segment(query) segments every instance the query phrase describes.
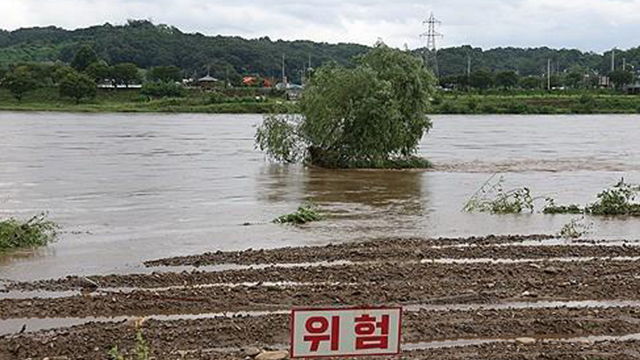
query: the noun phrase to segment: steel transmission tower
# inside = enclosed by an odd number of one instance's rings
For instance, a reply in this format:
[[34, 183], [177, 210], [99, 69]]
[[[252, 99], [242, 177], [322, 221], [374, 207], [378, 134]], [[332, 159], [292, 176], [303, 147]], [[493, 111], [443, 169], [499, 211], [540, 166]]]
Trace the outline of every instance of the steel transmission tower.
[[438, 76], [437, 48], [437, 39], [443, 37], [443, 34], [442, 34], [436, 30], [441, 24], [441, 22], [435, 18], [432, 12], [429, 18], [422, 23], [427, 26], [427, 32], [420, 35], [420, 37], [425, 38], [427, 42], [424, 55], [425, 61], [426, 66], [432, 69], [434, 74]]

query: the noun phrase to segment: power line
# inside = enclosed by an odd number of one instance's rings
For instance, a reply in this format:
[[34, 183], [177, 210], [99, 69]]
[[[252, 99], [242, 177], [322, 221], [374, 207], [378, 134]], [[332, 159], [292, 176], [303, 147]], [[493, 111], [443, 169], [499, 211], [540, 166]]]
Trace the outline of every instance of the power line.
[[426, 38], [427, 43], [425, 50], [425, 64], [433, 70], [434, 74], [438, 75], [437, 50], [437, 39], [443, 37], [444, 35], [436, 30], [442, 23], [436, 19], [433, 13], [431, 13], [429, 18], [422, 23], [427, 26], [427, 31], [419, 36], [422, 38]]

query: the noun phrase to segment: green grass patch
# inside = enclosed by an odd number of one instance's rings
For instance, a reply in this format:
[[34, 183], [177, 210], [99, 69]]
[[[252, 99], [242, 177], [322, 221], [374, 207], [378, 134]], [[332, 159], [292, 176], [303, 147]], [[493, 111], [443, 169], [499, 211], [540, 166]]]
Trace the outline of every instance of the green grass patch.
[[[185, 91], [186, 97], [153, 98], [142, 95], [139, 89], [100, 89], [95, 99], [77, 104], [72, 100], [60, 97], [56, 87], [45, 87], [26, 93], [21, 101], [16, 101], [6, 89], [0, 89], [0, 110], [9, 111], [48, 111], [98, 113], [104, 112], [145, 113], [218, 113], [241, 114], [279, 112], [285, 104], [282, 98], [261, 96], [250, 96], [242, 92], [225, 94], [215, 93], [208, 93], [193, 89]], [[265, 92], [266, 95], [275, 96], [276, 92]], [[211, 101], [214, 96], [216, 101]]]
[[640, 109], [640, 96], [609, 93], [585, 92], [549, 93], [528, 93], [498, 94], [488, 93], [484, 94], [472, 93], [449, 93], [439, 94], [432, 103], [431, 112], [435, 114], [616, 114], [620, 113], [633, 114], [638, 113]]
[[26, 221], [22, 221], [12, 218], [0, 221], [0, 252], [16, 249], [41, 247], [48, 244], [55, 240], [57, 233], [58, 226], [54, 223], [46, 219], [46, 214], [43, 213], [35, 216]]
[[296, 212], [288, 214], [283, 215], [275, 219], [273, 223], [284, 224], [289, 224], [300, 225], [305, 224], [311, 222], [318, 221], [322, 220], [322, 217], [318, 210], [316, 205], [311, 204], [307, 204], [307, 205], [299, 207]]

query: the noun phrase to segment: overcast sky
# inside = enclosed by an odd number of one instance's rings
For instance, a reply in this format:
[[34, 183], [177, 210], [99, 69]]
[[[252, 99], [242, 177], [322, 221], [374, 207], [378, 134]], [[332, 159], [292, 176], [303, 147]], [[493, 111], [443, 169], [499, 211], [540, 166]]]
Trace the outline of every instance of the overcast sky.
[[406, 0], [235, 0], [0, 0], [0, 28], [12, 30], [22, 27], [54, 25], [70, 29], [103, 23], [122, 24], [128, 19], [147, 19], [176, 26], [186, 32], [199, 32], [209, 35], [237, 35], [250, 38], [268, 36], [274, 39], [305, 39], [330, 42], [352, 42], [371, 45], [380, 37], [389, 45], [401, 47], [405, 44], [412, 48], [425, 45], [418, 35], [426, 30], [421, 23], [432, 11], [443, 22], [440, 31], [446, 36], [439, 41], [439, 48], [466, 44], [486, 48], [502, 46], [534, 47], [541, 46], [576, 48], [600, 52], [614, 47], [625, 48], [640, 46], [640, 0], [436, 0], [428, 1]]

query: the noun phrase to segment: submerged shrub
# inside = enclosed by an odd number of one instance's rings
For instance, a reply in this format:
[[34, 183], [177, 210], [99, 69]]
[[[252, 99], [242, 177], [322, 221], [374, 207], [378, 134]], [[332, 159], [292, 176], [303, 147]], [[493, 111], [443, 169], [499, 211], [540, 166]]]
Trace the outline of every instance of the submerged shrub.
[[534, 199], [531, 194], [530, 190], [526, 187], [513, 189], [506, 191], [503, 188], [504, 178], [500, 177], [497, 181], [493, 182], [494, 175], [474, 194], [464, 207], [464, 210], [470, 212], [486, 212], [494, 214], [516, 214], [521, 213], [526, 210], [532, 212], [534, 211]]
[[299, 225], [321, 220], [323, 218], [318, 211], [316, 206], [312, 204], [309, 204], [304, 206], [299, 207], [295, 213], [288, 214], [281, 216], [274, 220], [275, 223], [284, 224], [292, 224]]
[[598, 200], [588, 206], [585, 210], [587, 213], [595, 215], [623, 215], [640, 216], [640, 204], [634, 202], [640, 189], [640, 185], [624, 183], [626, 182], [622, 178], [616, 185], [611, 188], [604, 191], [597, 195]]
[[564, 225], [558, 234], [558, 236], [567, 239], [577, 239], [589, 233], [593, 227], [593, 223], [585, 223], [585, 217], [573, 219], [568, 223]]
[[545, 214], [580, 214], [584, 213], [584, 209], [582, 209], [579, 205], [575, 204], [567, 205], [556, 205], [555, 200], [551, 198], [546, 198], [546, 205], [542, 212]]
[[33, 217], [27, 221], [22, 221], [12, 218], [6, 220], [0, 221], [0, 252], [12, 249], [25, 248], [32, 248], [46, 245], [53, 241], [57, 235], [56, 231], [58, 227], [55, 223], [46, 220], [46, 214], [42, 213]]
[[543, 211], [546, 214], [585, 214], [603, 216], [640, 216], [640, 204], [635, 201], [640, 190], [640, 185], [626, 183], [622, 178], [617, 184], [610, 188], [603, 191], [597, 195], [597, 201], [583, 208], [576, 204], [568, 205], [556, 205], [553, 199], [547, 198], [547, 205]]

